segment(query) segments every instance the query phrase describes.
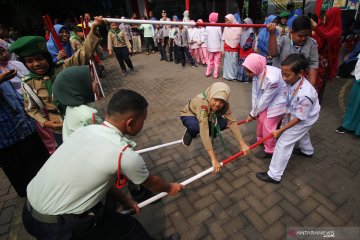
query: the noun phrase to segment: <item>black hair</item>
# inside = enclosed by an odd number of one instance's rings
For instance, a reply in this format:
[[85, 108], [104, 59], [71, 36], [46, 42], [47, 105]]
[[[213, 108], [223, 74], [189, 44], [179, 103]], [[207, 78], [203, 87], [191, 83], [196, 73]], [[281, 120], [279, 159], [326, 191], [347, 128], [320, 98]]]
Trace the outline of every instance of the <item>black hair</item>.
[[108, 116], [110, 116], [117, 113], [121, 114], [125, 114], [130, 112], [134, 112], [136, 115], [141, 114], [142, 114], [147, 107], [148, 107], [148, 103], [147, 101], [143, 96], [136, 92], [131, 90], [125, 89], [121, 89], [115, 93], [110, 100], [108, 105], [107, 112]]
[[75, 33], [79, 32], [83, 32], [83, 31], [82, 27], [78, 26], [74, 26], [73, 30]]
[[[38, 53], [40, 54], [46, 59], [49, 65], [49, 68], [46, 74], [51, 74], [55, 67], [55, 63], [53, 61], [51, 54], [48, 52], [44, 53]], [[25, 60], [25, 57], [20, 57], [19, 60], [21, 62], [25, 65], [26, 69], [27, 68]], [[37, 54], [32, 54], [35, 55], [39, 55]]]
[[308, 65], [309, 65], [308, 61], [303, 54], [298, 53], [294, 53], [289, 55], [288, 55], [285, 60], [282, 61], [281, 66], [290, 66], [291, 70], [296, 74], [298, 74], [301, 70], [305, 71], [308, 69]]
[[144, 20], [148, 20], [148, 17], [145, 15], [143, 16]]
[[292, 24], [292, 30], [293, 32], [297, 32], [303, 30], [311, 30], [311, 22], [309, 18], [305, 16], [299, 16], [297, 17], [296, 17]]

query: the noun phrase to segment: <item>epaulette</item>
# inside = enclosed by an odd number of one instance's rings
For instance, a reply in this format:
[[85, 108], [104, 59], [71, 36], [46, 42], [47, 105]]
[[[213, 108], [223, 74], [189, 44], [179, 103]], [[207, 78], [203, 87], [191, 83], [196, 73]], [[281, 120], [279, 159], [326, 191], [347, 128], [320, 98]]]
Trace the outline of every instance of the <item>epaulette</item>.
[[26, 76], [21, 78], [22, 82], [24, 82], [28, 81], [32, 79], [30, 76]]

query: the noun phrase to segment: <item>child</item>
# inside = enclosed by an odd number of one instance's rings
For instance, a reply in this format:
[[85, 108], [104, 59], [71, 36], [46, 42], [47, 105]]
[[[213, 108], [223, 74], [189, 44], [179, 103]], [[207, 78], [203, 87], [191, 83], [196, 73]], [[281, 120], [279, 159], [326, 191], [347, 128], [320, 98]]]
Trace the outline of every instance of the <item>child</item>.
[[20, 38], [14, 42], [10, 49], [11, 52], [15, 52], [30, 72], [30, 74], [23, 79], [24, 101], [25, 109], [28, 114], [37, 121], [40, 126], [44, 128], [48, 128], [52, 130], [58, 144], [62, 143], [61, 131], [62, 127], [63, 106], [53, 99], [52, 88], [53, 83], [58, 72], [67, 67], [87, 64], [92, 57], [101, 38], [96, 32], [102, 21], [101, 17], [96, 19], [90, 32], [84, 43], [83, 47], [73, 54], [70, 58], [66, 59], [62, 62], [58, 62], [56, 66], [53, 62], [50, 53], [47, 51], [44, 37], [34, 36], [27, 36]]
[[165, 57], [164, 58], [164, 53], [163, 53], [161, 45], [162, 45], [163, 31], [163, 29], [159, 27], [161, 26], [157, 24], [156, 27], [154, 35], [154, 40], [156, 44], [158, 47], [158, 48], [160, 55], [160, 61], [163, 61]]
[[103, 121], [101, 119], [97, 114], [94, 102], [95, 101], [94, 94], [97, 89], [96, 82], [91, 80], [90, 73], [88, 64], [84, 66], [76, 66], [67, 68], [58, 74], [53, 86], [53, 92], [55, 97], [62, 105], [66, 106], [66, 111], [63, 123], [62, 134], [64, 143], [72, 133], [78, 128], [92, 124], [99, 124]]
[[183, 25], [178, 25], [178, 28], [176, 32], [175, 31], [175, 36], [177, 48], [181, 64], [183, 69], [185, 68], [185, 54], [192, 66], [192, 67], [196, 67], [195, 63], [188, 49], [188, 46], [189, 38], [187, 29], [184, 28]]
[[[214, 79], [218, 78], [218, 73], [221, 62], [221, 38], [222, 36], [221, 27], [217, 27], [207, 26], [206, 29], [206, 41], [208, 52], [208, 60], [206, 73], [206, 77], [209, 77], [211, 74], [214, 67], [213, 77], [216, 78]], [[218, 13], [212, 12], [209, 16], [209, 22], [212, 23], [216, 23], [218, 19]]]
[[[223, 78], [227, 80], [236, 80], [237, 76], [238, 63], [239, 55], [239, 50], [240, 46], [239, 43], [240, 37], [242, 34], [242, 28], [240, 27], [225, 27], [223, 32], [222, 39], [224, 47], [224, 59], [223, 74]], [[236, 22], [235, 17], [231, 14], [229, 14], [225, 16], [225, 23], [235, 24], [239, 24]]]
[[134, 68], [131, 60], [128, 54], [132, 52], [132, 48], [131, 45], [124, 32], [121, 31], [116, 23], [111, 23], [110, 28], [111, 28], [108, 33], [108, 47], [109, 55], [112, 55], [113, 51], [114, 51], [117, 59], [122, 70], [123, 76], [127, 76], [127, 72], [125, 64], [126, 63], [132, 74], [134, 72]]
[[175, 63], [177, 62], [177, 58], [178, 58], [176, 49], [175, 48], [175, 37], [176, 29], [173, 25], [169, 25], [169, 57], [169, 61], [172, 62], [175, 58]]
[[319, 59], [318, 54], [318, 49], [317, 45], [316, 40], [310, 37], [312, 29], [310, 20], [305, 16], [299, 16], [292, 22], [292, 29], [289, 36], [285, 35], [279, 36], [277, 39], [276, 32], [276, 23], [271, 23], [266, 26], [270, 34], [269, 39], [268, 47], [269, 53], [273, 58], [273, 66], [281, 68], [281, 63], [286, 57], [292, 53], [300, 53], [304, 55], [309, 63], [309, 81], [315, 86], [318, 64]]
[[289, 35], [290, 29], [288, 25], [287, 27], [287, 22], [289, 15], [290, 17], [290, 12], [284, 11], [282, 12], [281, 12], [279, 16], [280, 18], [280, 22], [276, 27], [279, 32], [280, 36], [285, 35]]
[[[189, 51], [192, 57], [196, 62], [199, 66], [200, 57], [199, 56], [199, 51], [200, 35], [198, 29], [193, 26], [191, 26], [191, 27], [187, 29], [189, 37]], [[191, 20], [191, 22], [194, 22], [194, 20]]]
[[[239, 56], [237, 76], [237, 80], [244, 83], [248, 83], [252, 80], [244, 73], [244, 69], [242, 64], [247, 56], [252, 53], [254, 52], [254, 50], [253, 45], [254, 47], [255, 34], [254, 29], [250, 27], [249, 28], [243, 27], [243, 32], [240, 39], [240, 47]], [[246, 18], [245, 20], [244, 18], [244, 24], [253, 24], [252, 20], [250, 18]]]
[[[204, 68], [205, 67], [207, 66], [208, 57], [207, 46], [205, 42], [206, 40], [206, 31], [204, 27], [200, 26], [199, 26], [200, 40], [199, 46], [199, 50], [201, 62]], [[203, 21], [204, 20], [200, 19], [196, 22], [201, 23], [203, 23]]]
[[[241, 151], [244, 151], [245, 155], [250, 151], [243, 139], [238, 126], [234, 118], [228, 101], [230, 94], [230, 88], [226, 83], [216, 82], [202, 93], [190, 100], [180, 113], [181, 118], [183, 125], [187, 128], [183, 137], [183, 144], [189, 146], [194, 138], [200, 133], [201, 140], [205, 149], [208, 153], [211, 159], [213, 168], [213, 172], [219, 172], [221, 168], [220, 164], [213, 149], [212, 140], [217, 134], [223, 143], [220, 131], [226, 129], [227, 127], [232, 131], [240, 146]], [[210, 139], [209, 133], [212, 135]]]
[[[283, 116], [286, 104], [286, 100], [285, 89], [286, 83], [282, 80], [281, 71], [280, 69], [270, 66], [266, 66], [266, 58], [258, 54], [252, 53], [245, 60], [243, 64], [244, 69], [246, 75], [253, 79], [252, 92], [252, 109], [246, 122], [248, 122], [256, 119], [257, 125], [257, 141], [264, 137], [265, 137], [275, 130], [280, 122]], [[265, 151], [260, 152], [254, 155], [258, 158], [270, 158], [272, 155], [277, 141], [273, 138], [264, 142]]]
[[50, 35], [50, 39], [49, 39], [46, 44], [49, 52], [51, 54], [52, 60], [55, 63], [63, 59], [64, 59], [68, 58], [72, 56], [74, 52], [71, 46], [70, 39], [70, 34], [69, 29], [65, 26], [60, 24], [56, 24], [55, 23], [54, 28], [63, 47], [63, 50], [59, 51], [59, 50], [51, 33]]
[[83, 43], [85, 38], [84, 39], [84, 34], [81, 26], [75, 26], [73, 30], [75, 35], [70, 38], [71, 46], [72, 48], [75, 52], [82, 47]]
[[[279, 184], [287, 164], [292, 153], [309, 157], [313, 157], [314, 149], [310, 141], [309, 131], [312, 125], [316, 122], [319, 117], [320, 107], [317, 93], [315, 89], [311, 84], [304, 76], [305, 73], [308, 67], [308, 63], [305, 57], [301, 54], [290, 54], [281, 64], [281, 70], [283, 79], [287, 84], [286, 92], [287, 98], [286, 108], [284, 117], [282, 121], [281, 129], [273, 131], [274, 138], [278, 138], [268, 172], [258, 172], [256, 175], [261, 181]], [[299, 142], [299, 149], [294, 149], [295, 142]]]
[[[153, 54], [154, 52], [154, 40], [153, 42], [154, 32], [153, 25], [151, 24], [141, 24], [139, 28], [139, 29], [144, 31], [144, 38], [146, 51], [146, 55], [149, 55], [150, 51], [150, 49]], [[144, 16], [144, 20], [147, 20], [147, 18], [148, 17]]]

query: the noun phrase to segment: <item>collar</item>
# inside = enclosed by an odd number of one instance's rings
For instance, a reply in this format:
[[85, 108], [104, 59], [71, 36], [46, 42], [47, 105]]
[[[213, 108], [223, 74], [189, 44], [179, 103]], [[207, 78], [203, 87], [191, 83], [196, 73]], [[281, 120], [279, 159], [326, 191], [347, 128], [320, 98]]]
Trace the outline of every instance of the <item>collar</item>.
[[135, 142], [128, 139], [124, 137], [123, 133], [117, 128], [113, 125], [106, 121], [104, 121], [101, 125], [113, 130], [122, 137], [121, 138], [121, 139], [131, 146], [133, 148], [137, 147]]
[[297, 80], [298, 81], [293, 84], [294, 85], [289, 84], [291, 90], [295, 90], [299, 85], [301, 82], [302, 78], [300, 78]]

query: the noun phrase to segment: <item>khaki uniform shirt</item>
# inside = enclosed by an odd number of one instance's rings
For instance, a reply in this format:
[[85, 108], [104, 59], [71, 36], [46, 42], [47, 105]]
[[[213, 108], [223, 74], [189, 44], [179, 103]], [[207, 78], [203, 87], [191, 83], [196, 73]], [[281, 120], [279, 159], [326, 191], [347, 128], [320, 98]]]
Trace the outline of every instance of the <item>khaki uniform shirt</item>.
[[55, 79], [56, 74], [62, 70], [67, 67], [84, 65], [87, 64], [94, 54], [95, 50], [97, 46], [100, 41], [100, 37], [94, 33], [90, 32], [84, 43], [82, 47], [70, 57], [66, 59], [55, 67], [55, 73], [51, 76], [46, 76], [42, 78], [34, 79], [29, 76], [21, 79], [31, 87], [33, 91], [40, 99], [43, 103], [44, 107], [48, 114], [48, 117], [45, 112], [41, 110], [37, 104], [26, 94], [24, 94], [24, 101], [25, 109], [28, 114], [42, 125], [49, 120], [53, 120], [62, 121], [62, 117], [56, 106], [54, 102], [53, 96], [50, 96], [45, 85], [45, 81], [50, 81]]
[[80, 41], [79, 39], [73, 38], [71, 40], [70, 38], [71, 46], [72, 48], [75, 52], [83, 46], [84, 41]]
[[[210, 107], [206, 99], [199, 96], [195, 96], [181, 111], [179, 116], [196, 116], [199, 122], [200, 130], [200, 136], [205, 150], [214, 150], [211, 142], [211, 138], [209, 135], [209, 125], [210, 117], [213, 112]], [[239, 127], [238, 127], [237, 123], [233, 117], [231, 109], [227, 103], [224, 108], [218, 111], [217, 114], [222, 116], [226, 119], [228, 123], [228, 127], [232, 132], [239, 142], [242, 138]]]
[[[130, 48], [131, 50], [131, 45], [126, 35], [123, 31], [121, 31], [117, 34], [118, 37], [115, 36], [117, 35], [113, 33], [109, 31], [108, 34], [108, 50], [112, 50], [114, 46], [115, 47], [123, 47], [127, 46], [129, 50]], [[119, 38], [120, 40], [120, 41], [118, 40]]]

